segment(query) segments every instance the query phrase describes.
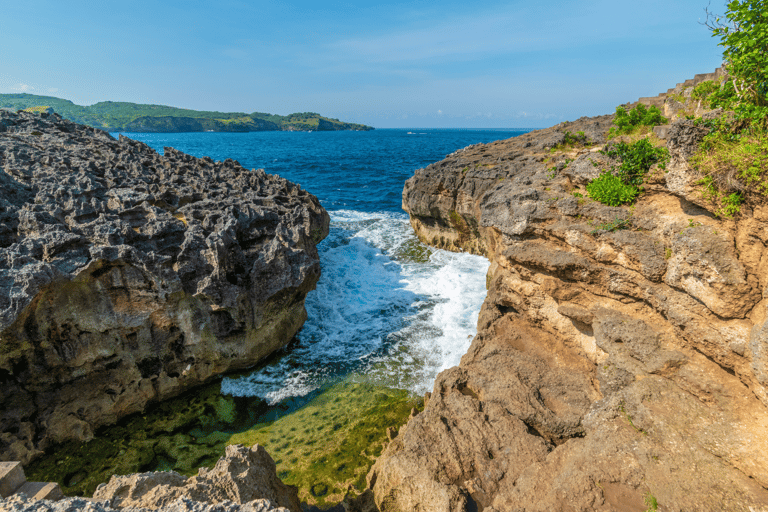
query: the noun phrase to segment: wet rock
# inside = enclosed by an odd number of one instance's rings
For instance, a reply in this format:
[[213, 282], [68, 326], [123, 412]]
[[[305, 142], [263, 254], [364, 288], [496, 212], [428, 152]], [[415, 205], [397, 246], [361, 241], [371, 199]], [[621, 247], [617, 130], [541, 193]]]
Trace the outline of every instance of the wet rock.
[[0, 169], [0, 331], [0, 458], [27, 461], [56, 441], [90, 439], [95, 428], [142, 409], [151, 402], [171, 397], [228, 371], [248, 367], [288, 343], [305, 320], [304, 298], [321, 274], [316, 245], [328, 233], [329, 217], [315, 197], [283, 178], [245, 169], [230, 158], [220, 163], [166, 148], [162, 157], [146, 145], [123, 137], [116, 140], [106, 133], [63, 120], [59, 116], [0, 112]]

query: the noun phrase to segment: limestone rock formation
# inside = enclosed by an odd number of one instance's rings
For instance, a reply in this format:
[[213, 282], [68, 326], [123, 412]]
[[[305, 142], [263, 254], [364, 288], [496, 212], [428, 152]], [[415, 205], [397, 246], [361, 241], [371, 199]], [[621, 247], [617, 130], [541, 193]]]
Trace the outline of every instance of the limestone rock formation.
[[90, 439], [94, 429], [229, 371], [248, 367], [288, 343], [306, 319], [304, 299], [321, 274], [316, 244], [328, 234], [329, 217], [316, 198], [290, 182], [259, 170], [248, 171], [230, 158], [222, 162], [193, 157], [167, 147], [162, 156], [144, 144], [66, 121], [55, 115], [0, 111], [0, 262], [0, 459], [26, 462], [55, 441]]
[[94, 500], [108, 502], [113, 508], [135, 508], [162, 509], [181, 497], [196, 502], [215, 504], [229, 501], [238, 504], [245, 504], [255, 500], [264, 499], [291, 512], [302, 512], [296, 487], [286, 485], [277, 477], [275, 463], [263, 447], [259, 445], [248, 448], [242, 445], [230, 445], [223, 456], [212, 469], [200, 468], [197, 475], [188, 479], [174, 472], [145, 473], [126, 476], [113, 476], [109, 482], [100, 486], [94, 494]]
[[[82, 498], [67, 498], [58, 501], [40, 500], [33, 500], [21, 495], [4, 500], [0, 499], [0, 509], [4, 512], [152, 512], [156, 509], [130, 507], [122, 509], [113, 508], [106, 502], [94, 501]], [[179, 498], [162, 507], [162, 512], [290, 512], [285, 507], [276, 507], [268, 500], [261, 499], [243, 504], [239, 504], [231, 502], [224, 502], [213, 504], [197, 502], [186, 498]]]
[[[632, 208], [609, 207], [588, 199], [584, 186], [612, 161], [600, 152], [611, 115], [568, 123], [492, 144], [471, 146], [417, 172], [404, 186], [403, 205], [419, 238], [434, 246], [483, 254], [491, 260], [487, 294], [478, 323], [478, 334], [459, 366], [440, 373], [424, 410], [402, 427], [367, 477], [381, 511], [462, 512], [645, 510], [655, 501], [665, 511], [701, 510], [768, 511], [768, 265], [768, 206], [743, 206], [738, 222], [714, 216], [694, 185], [697, 177], [687, 162], [703, 134], [691, 121], [680, 119], [669, 128], [668, 146], [672, 160], [666, 171], [652, 168], [643, 193]], [[586, 147], [558, 146], [567, 132], [584, 131], [594, 144]]]

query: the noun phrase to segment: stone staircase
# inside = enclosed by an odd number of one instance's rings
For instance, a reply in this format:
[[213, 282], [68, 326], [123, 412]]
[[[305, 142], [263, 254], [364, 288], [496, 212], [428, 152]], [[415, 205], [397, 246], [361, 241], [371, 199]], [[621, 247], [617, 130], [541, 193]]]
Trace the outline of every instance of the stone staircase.
[[716, 69], [713, 73], [698, 74], [694, 76], [694, 78], [686, 80], [665, 92], [653, 97], [642, 97], [637, 101], [628, 105], [628, 108], [633, 108], [640, 103], [642, 103], [648, 106], [655, 106], [663, 111], [665, 101], [668, 95], [675, 93], [681, 93], [685, 88], [695, 86], [707, 80], [714, 80], [720, 77], [725, 73], [722, 67], [721, 67]]
[[0, 462], [0, 498], [6, 498], [14, 494], [23, 493], [30, 499], [37, 499], [58, 500], [64, 497], [63, 493], [57, 483], [47, 482], [28, 482], [20, 462]]

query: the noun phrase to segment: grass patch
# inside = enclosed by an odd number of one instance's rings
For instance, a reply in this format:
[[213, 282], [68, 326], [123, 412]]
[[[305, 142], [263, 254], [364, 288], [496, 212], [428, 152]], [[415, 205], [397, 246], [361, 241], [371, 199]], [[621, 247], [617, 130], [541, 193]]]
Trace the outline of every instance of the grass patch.
[[622, 219], [617, 217], [612, 221], [599, 224], [596, 229], [591, 232], [592, 235], [597, 234], [601, 230], [612, 232], [625, 229], [628, 229], [632, 226], [630, 218]]
[[578, 148], [591, 147], [593, 144], [583, 131], [573, 132], [566, 130], [564, 133], [564, 138], [562, 142], [552, 147], [549, 152], [553, 153]]
[[746, 133], [732, 134], [719, 127], [715, 127], [711, 133], [706, 136], [698, 152], [691, 160], [692, 165], [704, 176], [697, 182], [702, 188], [702, 196], [714, 204], [716, 215], [729, 218], [738, 213], [745, 196], [768, 196], [768, 133], [763, 130], [755, 130]]
[[658, 504], [657, 500], [653, 494], [649, 491], [644, 498], [644, 502], [647, 508], [645, 512], [656, 512], [658, 509]]

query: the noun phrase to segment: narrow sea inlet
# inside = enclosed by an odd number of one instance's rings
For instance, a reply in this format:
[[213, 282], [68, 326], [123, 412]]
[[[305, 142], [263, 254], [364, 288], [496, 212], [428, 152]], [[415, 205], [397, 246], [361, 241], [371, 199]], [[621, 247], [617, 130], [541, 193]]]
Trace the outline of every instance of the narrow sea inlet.
[[28, 472], [37, 479], [58, 481], [68, 494], [90, 495], [97, 484], [117, 473], [170, 469], [189, 474], [216, 461], [227, 443], [264, 444], [277, 463], [279, 475], [287, 483], [299, 486], [301, 499], [322, 506], [340, 501], [350, 486], [362, 490], [367, 470], [381, 451], [388, 427], [400, 427], [442, 370], [457, 364], [475, 335], [477, 316], [484, 297], [488, 262], [482, 257], [430, 249], [417, 240], [400, 206], [403, 183], [418, 169], [470, 144], [510, 138], [524, 131], [421, 130], [360, 132], [268, 132], [238, 133], [124, 134], [162, 151], [166, 145], [198, 157], [210, 156], [217, 161], [232, 157], [248, 168], [263, 168], [269, 173], [281, 175], [316, 195], [331, 215], [331, 233], [319, 246], [323, 276], [306, 300], [308, 319], [294, 341], [255, 369], [235, 375], [101, 430], [97, 438], [88, 443], [61, 447], [31, 465]]

